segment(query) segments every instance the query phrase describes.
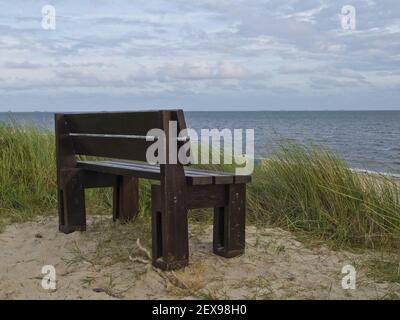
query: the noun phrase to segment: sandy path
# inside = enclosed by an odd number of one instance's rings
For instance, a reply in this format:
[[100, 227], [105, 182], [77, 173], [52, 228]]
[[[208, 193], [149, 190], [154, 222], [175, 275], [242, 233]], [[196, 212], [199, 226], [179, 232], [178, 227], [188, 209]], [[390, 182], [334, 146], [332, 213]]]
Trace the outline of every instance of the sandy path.
[[[267, 229], [257, 230], [253, 227], [247, 228], [247, 248], [244, 256], [227, 260], [211, 254], [211, 226], [205, 229], [200, 227], [191, 228], [191, 265], [183, 271], [172, 273], [157, 273], [146, 263], [117, 259], [101, 252], [98, 241], [102, 231], [92, 228], [90, 224], [86, 233], [76, 233], [65, 235], [58, 232], [55, 218], [9, 226], [0, 235], [0, 299], [114, 299], [121, 298], [130, 299], [143, 298], [148, 299], [167, 298], [207, 298], [218, 299], [229, 298], [272, 299], [374, 299], [383, 297], [392, 291], [400, 294], [399, 284], [377, 283], [365, 276], [362, 269], [357, 274], [357, 290], [344, 290], [341, 286], [341, 268], [347, 264], [359, 265], [368, 257], [369, 253], [357, 254], [341, 251], [332, 251], [324, 247], [310, 249], [294, 239], [291, 234], [279, 229]], [[57, 289], [53, 291], [44, 290], [41, 286], [41, 269], [43, 265], [54, 265], [57, 273]], [[140, 254], [132, 257], [144, 260], [145, 256]], [[119, 246], [106, 241], [101, 245]], [[107, 228], [109, 221], [99, 222]]]

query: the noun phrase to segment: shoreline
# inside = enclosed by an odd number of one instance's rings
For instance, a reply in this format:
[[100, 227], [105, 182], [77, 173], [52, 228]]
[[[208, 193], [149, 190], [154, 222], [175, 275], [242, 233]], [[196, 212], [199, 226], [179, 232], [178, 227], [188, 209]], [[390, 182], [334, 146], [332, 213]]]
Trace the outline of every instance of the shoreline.
[[351, 168], [352, 171], [358, 173], [362, 173], [371, 175], [376, 176], [383, 176], [396, 179], [396, 180], [400, 180], [400, 174], [386, 172], [382, 172], [370, 170], [365, 169]]

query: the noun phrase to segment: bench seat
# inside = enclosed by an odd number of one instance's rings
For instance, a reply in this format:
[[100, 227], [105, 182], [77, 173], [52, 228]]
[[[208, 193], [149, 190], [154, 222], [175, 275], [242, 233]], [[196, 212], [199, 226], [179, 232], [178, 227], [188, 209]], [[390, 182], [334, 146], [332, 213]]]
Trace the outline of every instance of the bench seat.
[[[160, 180], [160, 165], [154, 165], [139, 162], [115, 160], [102, 160], [100, 161], [77, 161], [77, 167], [86, 170], [124, 176], [133, 176], [138, 178], [142, 178]], [[236, 175], [233, 173], [198, 169], [184, 168], [186, 180], [189, 185], [200, 185], [223, 184], [234, 184], [247, 183], [251, 181], [251, 175]]]

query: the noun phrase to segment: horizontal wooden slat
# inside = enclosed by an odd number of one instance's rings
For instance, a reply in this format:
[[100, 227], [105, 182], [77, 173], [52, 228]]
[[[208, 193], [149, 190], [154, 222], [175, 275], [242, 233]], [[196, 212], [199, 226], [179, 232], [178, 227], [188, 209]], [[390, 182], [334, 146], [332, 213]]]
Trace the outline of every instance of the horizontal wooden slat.
[[233, 184], [234, 182], [234, 177], [232, 176], [222, 175], [216, 174], [213, 176], [214, 182], [214, 184]]
[[225, 185], [215, 185], [205, 186], [197, 185], [195, 186], [188, 186], [186, 190], [185, 189], [186, 202], [188, 209], [201, 208], [223, 207], [225, 204]]
[[117, 182], [117, 176], [113, 174], [102, 173], [98, 172], [84, 170], [83, 180], [83, 184], [84, 188], [95, 188], [110, 187], [114, 186]]
[[215, 171], [199, 169], [191, 169], [192, 172], [200, 172], [205, 175], [209, 175], [213, 177], [213, 183], [216, 184], [233, 184], [234, 182], [234, 174], [227, 172]]
[[[102, 161], [82, 161], [78, 162], [78, 167], [89, 170], [93, 170], [98, 172], [139, 177], [142, 178], [160, 180], [160, 167], [157, 165], [153, 165], [146, 163], [137, 163], [125, 161], [107, 160]], [[225, 172], [219, 172], [207, 170], [185, 168], [185, 176], [189, 185], [194, 185], [229, 184], [234, 183], [235, 177], [233, 174]], [[246, 183], [242, 181], [249, 178], [246, 176], [238, 176], [241, 178], [235, 183]]]
[[157, 128], [162, 128], [162, 124], [159, 111], [140, 111], [136, 112], [102, 112], [98, 113], [60, 114], [56, 116], [63, 116], [67, 122], [70, 133], [99, 134], [128, 135], [145, 135], [150, 129]]
[[75, 153], [81, 155], [95, 156], [100, 157], [119, 158], [140, 161], [146, 161], [146, 150], [153, 142], [141, 139], [110, 137], [77, 136], [72, 136], [71, 138], [73, 142]]
[[[185, 190], [185, 202], [188, 209], [210, 208], [217, 207], [222, 207], [226, 205], [226, 200], [225, 193], [226, 195], [226, 190], [224, 185], [210, 185], [206, 186], [198, 185], [193, 186], [188, 186]], [[161, 191], [159, 184], [152, 184], [152, 192], [154, 188], [154, 192], [158, 193], [158, 198]], [[157, 207], [153, 208], [156, 210], [160, 210], [159, 203], [157, 201], [152, 203]]]
[[186, 179], [189, 185], [208, 185], [213, 184], [213, 177], [211, 176], [207, 176], [195, 175], [188, 173], [190, 172], [185, 171], [185, 173]]
[[77, 166], [83, 169], [96, 171], [99, 172], [119, 175], [126, 176], [132, 176], [149, 179], [160, 180], [160, 174], [159, 170], [153, 170], [149, 168], [141, 168], [129, 166], [119, 165], [110, 163], [106, 163], [102, 161], [78, 161]]
[[236, 175], [234, 176], [235, 184], [246, 183], [250, 183], [251, 181], [251, 175]]
[[[226, 184], [233, 183], [238, 184], [243, 183], [247, 183], [251, 182], [251, 175], [235, 175], [234, 173], [217, 171], [206, 170], [196, 169], [192, 169], [190, 170], [194, 172], [197, 171], [201, 172], [204, 174], [209, 174], [214, 176], [215, 177], [214, 182], [216, 184]], [[230, 179], [233, 178], [233, 181]]]
[[[206, 185], [213, 184], [213, 178], [212, 174], [204, 173], [200, 171], [194, 171], [190, 169], [185, 168], [185, 175], [187, 179], [188, 184], [193, 185]], [[160, 169], [158, 165], [153, 165], [145, 163], [141, 164], [138, 164], [126, 161], [105, 161], [105, 163], [112, 163], [110, 164], [134, 168], [138, 170], [145, 170], [159, 173]]]

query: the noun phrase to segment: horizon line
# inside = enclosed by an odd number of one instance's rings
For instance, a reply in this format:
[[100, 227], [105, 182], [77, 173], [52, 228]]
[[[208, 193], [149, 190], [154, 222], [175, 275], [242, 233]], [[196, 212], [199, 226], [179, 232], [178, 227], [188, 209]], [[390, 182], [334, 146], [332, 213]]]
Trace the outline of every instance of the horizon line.
[[[185, 112], [371, 112], [375, 111], [381, 112], [400, 111], [400, 108], [396, 109], [262, 109], [258, 110], [254, 109], [248, 110], [249, 109], [229, 110], [197, 110], [199, 109], [187, 110], [183, 109], [184, 113]], [[110, 110], [103, 110], [83, 109], [79, 111], [75, 110], [72, 112], [117, 112], [136, 111], [157, 110], [182, 109], [182, 108], [168, 108], [161, 109], [163, 108], [133, 109], [126, 109], [126, 108]], [[6, 111], [0, 111], [0, 113], [57, 113], [70, 112], [72, 111], [56, 110], [48, 110], [42, 111], [38, 110], [26, 111], [15, 111], [10, 110]]]

